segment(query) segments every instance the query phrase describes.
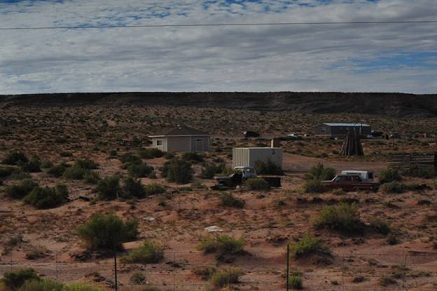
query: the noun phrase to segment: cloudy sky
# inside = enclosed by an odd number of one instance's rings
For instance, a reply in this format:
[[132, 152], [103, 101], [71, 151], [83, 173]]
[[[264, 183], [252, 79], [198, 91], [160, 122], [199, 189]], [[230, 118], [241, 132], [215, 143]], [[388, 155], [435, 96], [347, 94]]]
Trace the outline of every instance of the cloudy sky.
[[75, 92], [182, 91], [319, 91], [437, 93], [437, 0], [117, 0], [0, 0], [0, 94]]

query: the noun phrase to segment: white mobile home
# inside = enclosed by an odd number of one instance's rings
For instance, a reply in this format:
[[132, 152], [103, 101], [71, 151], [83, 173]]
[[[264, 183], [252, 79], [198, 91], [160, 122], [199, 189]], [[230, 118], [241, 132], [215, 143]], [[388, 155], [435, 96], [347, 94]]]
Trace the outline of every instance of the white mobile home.
[[233, 148], [233, 155], [232, 164], [233, 168], [239, 166], [244, 166], [255, 167], [255, 163], [259, 160], [259, 161], [266, 162], [269, 160], [276, 165], [282, 168], [282, 164], [283, 154], [282, 149], [277, 147], [242, 147], [240, 148]]

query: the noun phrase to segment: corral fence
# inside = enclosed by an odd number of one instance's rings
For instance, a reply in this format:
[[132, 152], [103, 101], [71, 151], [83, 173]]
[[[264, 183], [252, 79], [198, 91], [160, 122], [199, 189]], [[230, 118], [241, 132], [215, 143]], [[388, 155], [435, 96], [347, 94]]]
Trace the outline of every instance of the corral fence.
[[[287, 290], [294, 290], [287, 287], [287, 273], [292, 274], [297, 271], [301, 273], [304, 290], [436, 290], [437, 282], [437, 252], [418, 252], [412, 251], [401, 253], [373, 253], [334, 254], [336, 264], [328, 265], [320, 272], [313, 271], [311, 266], [307, 265], [303, 267], [292, 260], [287, 260], [287, 252], [264, 253], [263, 256], [278, 256], [283, 257], [283, 264], [271, 263], [267, 260], [245, 262], [244, 264], [229, 264], [242, 268], [246, 273], [240, 277], [240, 283], [236, 285], [241, 290], [260, 290], [264, 291]], [[154, 264], [114, 264], [113, 260], [109, 259], [97, 264], [86, 262], [63, 262], [56, 257], [51, 260], [19, 262], [14, 262], [13, 255], [8, 260], [4, 257], [0, 264], [0, 277], [6, 272], [24, 268], [33, 268], [38, 274], [42, 274], [47, 278], [63, 282], [67, 282], [97, 279], [106, 286], [104, 290], [144, 290], [139, 288], [149, 286], [151, 290], [176, 291], [212, 290], [210, 281], [194, 280], [189, 279], [195, 277], [192, 270], [197, 267], [215, 267], [219, 268], [229, 266], [228, 264], [217, 265], [215, 261], [207, 262], [203, 260], [192, 260], [188, 263], [186, 257], [194, 252], [187, 251], [165, 251], [165, 260], [160, 267]], [[133, 269], [143, 272], [146, 279], [140, 286], [131, 282], [124, 274]], [[114, 284], [118, 273], [117, 285]]]
[[410, 153], [396, 154], [390, 155], [390, 167], [394, 168], [417, 167], [431, 167], [437, 170], [437, 151], [432, 153]]

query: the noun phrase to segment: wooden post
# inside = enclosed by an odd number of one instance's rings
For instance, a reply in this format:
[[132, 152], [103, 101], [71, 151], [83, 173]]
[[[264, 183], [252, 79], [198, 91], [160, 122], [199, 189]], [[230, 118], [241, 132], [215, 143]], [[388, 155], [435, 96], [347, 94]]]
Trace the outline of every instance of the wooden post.
[[287, 244], [286, 261], [286, 290], [288, 291], [289, 289], [289, 244]]

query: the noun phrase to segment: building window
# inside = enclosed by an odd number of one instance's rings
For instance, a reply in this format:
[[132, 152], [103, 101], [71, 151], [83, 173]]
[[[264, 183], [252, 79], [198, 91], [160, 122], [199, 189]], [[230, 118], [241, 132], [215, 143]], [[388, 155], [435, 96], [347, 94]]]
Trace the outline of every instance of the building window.
[[163, 141], [161, 140], [157, 140], [156, 143], [157, 146], [162, 146], [163, 145]]

